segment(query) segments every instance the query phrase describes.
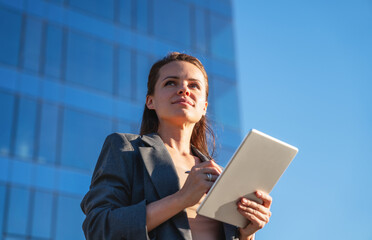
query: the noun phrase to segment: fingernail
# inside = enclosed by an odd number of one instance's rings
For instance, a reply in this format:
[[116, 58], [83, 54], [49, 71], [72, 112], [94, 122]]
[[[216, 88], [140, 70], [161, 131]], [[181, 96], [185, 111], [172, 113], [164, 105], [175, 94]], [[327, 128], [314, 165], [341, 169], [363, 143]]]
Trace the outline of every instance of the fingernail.
[[261, 192], [257, 191], [257, 196], [260, 197], [262, 196]]

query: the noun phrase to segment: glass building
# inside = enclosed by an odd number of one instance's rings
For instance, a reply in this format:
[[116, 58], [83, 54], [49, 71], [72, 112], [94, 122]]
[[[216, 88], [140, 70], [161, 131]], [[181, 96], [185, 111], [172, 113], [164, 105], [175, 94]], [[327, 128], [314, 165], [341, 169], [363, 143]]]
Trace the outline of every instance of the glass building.
[[91, 175], [105, 137], [112, 132], [127, 132], [138, 133], [145, 98], [147, 77], [151, 64], [171, 51], [185, 52], [196, 56], [205, 64], [210, 80], [210, 94], [208, 114], [215, 127], [218, 149], [215, 157], [223, 166], [241, 139], [239, 118], [231, 0], [0, 0], [0, 106], [1, 110], [0, 127], [0, 240], [49, 240], [84, 239], [81, 225], [84, 218], [79, 205], [90, 184]]

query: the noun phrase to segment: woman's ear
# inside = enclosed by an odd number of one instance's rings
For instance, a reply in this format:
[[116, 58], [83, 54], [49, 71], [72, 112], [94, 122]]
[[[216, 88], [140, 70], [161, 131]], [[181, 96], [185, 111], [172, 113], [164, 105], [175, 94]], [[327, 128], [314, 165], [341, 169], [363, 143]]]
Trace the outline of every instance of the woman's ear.
[[203, 110], [204, 111], [203, 116], [207, 115], [206, 114], [207, 108], [208, 107], [208, 103], [206, 100]]
[[146, 105], [148, 109], [154, 109], [154, 105], [152, 96], [151, 95], [147, 95], [146, 98]]

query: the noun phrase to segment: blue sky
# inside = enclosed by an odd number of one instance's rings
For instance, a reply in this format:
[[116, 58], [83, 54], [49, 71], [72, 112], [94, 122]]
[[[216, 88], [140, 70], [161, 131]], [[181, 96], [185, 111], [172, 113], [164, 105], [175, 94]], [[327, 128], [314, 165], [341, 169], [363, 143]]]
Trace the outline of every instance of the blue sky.
[[284, 0], [280, 1], [268, 0], [234, 0], [236, 49], [243, 128], [245, 133], [254, 128], [285, 141], [299, 148], [299, 153], [271, 193], [274, 199], [271, 222], [257, 235], [257, 239], [299, 240], [316, 239], [372, 239], [371, 216], [372, 191], [370, 191], [372, 183], [372, 88], [372, 0], [320, 0], [306, 1]]

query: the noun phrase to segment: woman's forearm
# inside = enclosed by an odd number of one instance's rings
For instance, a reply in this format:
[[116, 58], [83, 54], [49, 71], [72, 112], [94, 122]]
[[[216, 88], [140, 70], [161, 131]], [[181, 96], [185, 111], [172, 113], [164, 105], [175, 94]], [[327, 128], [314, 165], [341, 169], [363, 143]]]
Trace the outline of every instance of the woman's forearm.
[[186, 208], [180, 198], [178, 192], [176, 193], [168, 196], [157, 201], [151, 203], [146, 206], [146, 219], [147, 231], [149, 232], [175, 215], [181, 211]]

